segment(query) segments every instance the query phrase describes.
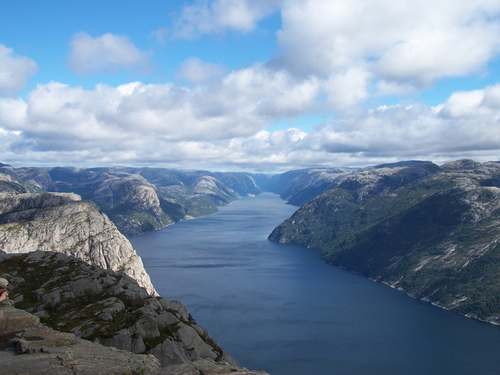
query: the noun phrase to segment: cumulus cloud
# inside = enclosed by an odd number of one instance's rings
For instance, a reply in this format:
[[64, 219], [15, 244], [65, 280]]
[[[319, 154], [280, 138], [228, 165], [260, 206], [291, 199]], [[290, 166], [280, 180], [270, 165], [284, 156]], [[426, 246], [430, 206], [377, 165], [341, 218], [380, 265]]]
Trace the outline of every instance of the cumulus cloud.
[[106, 73], [115, 73], [121, 70], [139, 69], [147, 73], [150, 69], [150, 53], [144, 52], [140, 50], [125, 36], [119, 36], [109, 33], [94, 38], [86, 33], [82, 32], [76, 34], [71, 41], [71, 51], [67, 59], [69, 68], [75, 73], [81, 75], [88, 75]]
[[[25, 99], [0, 99], [0, 130], [4, 161], [36, 158], [48, 163], [91, 164], [163, 163], [172, 166], [212, 168], [216, 167], [268, 169], [295, 168], [323, 165], [362, 165], [406, 159], [430, 159], [437, 162], [466, 157], [482, 160], [497, 159], [500, 146], [500, 85], [472, 91], [454, 93], [441, 105], [432, 107], [419, 103], [362, 109], [358, 104], [376, 95], [407, 94], [432, 84], [441, 78], [463, 76], [483, 70], [500, 52], [500, 3], [491, 1], [441, 0], [402, 1], [376, 0], [285, 0], [281, 1], [247, 0], [198, 1], [184, 8], [168, 37], [187, 38], [233, 30], [247, 32], [256, 28], [258, 22], [282, 6], [282, 29], [276, 34], [280, 47], [272, 61], [226, 72], [221, 65], [208, 63], [193, 57], [181, 64], [176, 77], [192, 85], [130, 83], [115, 87], [100, 84], [90, 91], [56, 82], [38, 85]], [[107, 34], [95, 38], [83, 33], [75, 35], [68, 63], [78, 75], [148, 67], [149, 55], [137, 49], [128, 38]], [[267, 125], [286, 122], [302, 114], [331, 113], [332, 119], [308, 133], [296, 128], [268, 131]], [[16, 58], [9, 49], [7, 55]]]
[[[39, 86], [24, 100], [0, 99], [0, 128], [3, 150], [0, 155], [4, 162], [41, 160], [45, 165], [67, 163], [75, 165], [122, 164], [161, 164], [174, 167], [274, 170], [319, 166], [356, 166], [409, 159], [422, 159], [443, 162], [459, 158], [470, 157], [481, 161], [497, 159], [500, 146], [500, 84], [471, 92], [456, 92], [441, 106], [431, 107], [422, 104], [385, 106], [369, 109], [358, 107], [337, 113], [336, 117], [309, 133], [294, 128], [271, 131], [265, 130], [269, 119], [280, 119], [291, 108], [271, 111], [263, 105], [255, 106], [255, 97], [262, 97], [261, 91], [271, 90], [263, 84], [283, 89], [290, 85], [295, 86], [291, 77], [272, 75], [270, 71], [246, 69], [234, 73], [219, 83], [224, 89], [210, 93], [210, 86], [203, 89], [179, 89], [172, 85], [148, 85], [136, 82], [114, 88], [100, 84], [93, 90], [85, 90], [54, 82]], [[314, 97], [317, 83], [309, 82], [313, 89], [307, 87], [295, 95], [300, 98], [297, 102], [308, 102], [301, 96]], [[221, 105], [226, 98], [224, 108], [214, 108], [213, 104]], [[276, 95], [271, 95], [267, 100], [272, 103]], [[207, 100], [217, 95], [213, 103]]]
[[[375, 89], [384, 95], [407, 93], [430, 85], [440, 78], [463, 76], [486, 69], [487, 65], [500, 51], [500, 3], [483, 0], [471, 2], [466, 0], [425, 0], [419, 1], [403, 0], [396, 2], [389, 0], [366, 1], [356, 0], [288, 0], [283, 3], [282, 16], [282, 28], [277, 34], [279, 43], [284, 49], [283, 55], [275, 59], [274, 64], [291, 72], [295, 75], [306, 76], [315, 75], [323, 81], [323, 88], [331, 103], [337, 108], [344, 107], [363, 100]], [[343, 96], [339, 91], [344, 91], [347, 95]]]
[[[486, 89], [472, 92], [454, 94], [441, 106], [431, 107], [420, 104], [414, 104], [406, 107], [398, 105], [373, 109], [359, 109], [342, 115], [321, 127], [308, 138], [309, 148], [315, 147], [319, 150], [325, 150], [332, 154], [350, 153], [361, 158], [369, 156], [404, 158], [410, 159], [415, 158], [442, 158], [446, 155], [449, 160], [457, 157], [462, 158], [466, 155], [477, 155], [479, 150], [493, 160], [498, 158], [497, 151], [500, 147], [500, 135], [498, 128], [500, 117], [500, 107], [497, 102], [500, 98], [500, 84]], [[472, 96], [474, 100], [465, 110], [457, 110], [457, 104], [467, 100]]]
[[[472, 1], [464, 0], [424, 0], [420, 1], [402, 0], [395, 3], [391, 0], [366, 1], [360, 0], [291, 0], [269, 1], [229, 0], [198, 0], [192, 5], [184, 7], [176, 22], [172, 36], [179, 38], [193, 38], [200, 35], [219, 33], [229, 29], [247, 32], [254, 29], [258, 21], [281, 8], [282, 27], [277, 33], [278, 48], [273, 59], [266, 64], [267, 69], [293, 77], [299, 90], [304, 82], [314, 82], [317, 106], [327, 110], [342, 110], [360, 103], [374, 96], [407, 95], [430, 86], [440, 79], [487, 72], [488, 64], [500, 53], [500, 4], [485, 0]], [[221, 73], [218, 66], [214, 66], [193, 58], [185, 61], [177, 75], [194, 84], [202, 84]], [[157, 37], [166, 38], [165, 30], [158, 30]]]
[[148, 85], [138, 82], [126, 84], [115, 88], [99, 84], [93, 91], [56, 82], [40, 85], [28, 95], [27, 100], [0, 100], [0, 126], [8, 130], [25, 132], [36, 139], [38, 147], [47, 142], [57, 142], [67, 145], [69, 139], [83, 149], [91, 142], [120, 142], [129, 137], [154, 137], [171, 141], [222, 140], [243, 136], [250, 136], [265, 128], [269, 122], [299, 114], [314, 104], [317, 88], [314, 80], [297, 83], [288, 75], [271, 71], [261, 66], [234, 71], [213, 85], [199, 87], [192, 89], [179, 87], [172, 84], [154, 84]]
[[22, 56], [18, 56], [12, 49], [0, 44], [0, 96], [4, 96], [16, 94], [24, 88], [30, 76], [34, 75], [37, 71], [37, 64], [31, 59]]
[[[190, 39], [195, 38], [204, 34], [217, 34], [229, 30], [239, 31], [245, 33], [255, 29], [259, 21], [276, 11], [283, 0], [215, 0], [211, 1], [205, 0], [197, 0], [194, 5], [185, 6], [180, 15], [176, 20], [171, 36], [173, 39]], [[164, 39], [165, 33], [165, 29], [161, 29], [157, 34], [161, 39]]]

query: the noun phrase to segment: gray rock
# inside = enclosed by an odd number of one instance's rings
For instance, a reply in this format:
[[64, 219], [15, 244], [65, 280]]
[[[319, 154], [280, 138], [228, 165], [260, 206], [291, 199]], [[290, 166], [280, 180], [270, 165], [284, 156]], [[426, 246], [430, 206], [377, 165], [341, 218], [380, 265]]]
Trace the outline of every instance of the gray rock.
[[135, 333], [144, 338], [153, 338], [161, 336], [156, 322], [151, 316], [143, 316], [137, 321], [131, 330], [133, 334]]
[[116, 335], [111, 338], [106, 339], [102, 339], [100, 340], [101, 344], [106, 345], [104, 346], [114, 347], [125, 350], [130, 351], [132, 350], [132, 341], [130, 333], [131, 332], [127, 329], [121, 329]]
[[73, 294], [76, 298], [81, 297], [87, 295], [93, 295], [98, 294], [102, 292], [102, 287], [97, 280], [81, 279], [69, 285]]
[[95, 264], [102, 268], [116, 271], [121, 270], [137, 281], [151, 294], [157, 294], [143, 266], [142, 261], [133, 249], [130, 243], [116, 228], [106, 215], [101, 212], [95, 203], [88, 201], [82, 201], [78, 195], [62, 193], [45, 193], [35, 194], [0, 195], [0, 248], [7, 253], [26, 253], [38, 250], [47, 251], [54, 251], [77, 257], [91, 264]]
[[10, 326], [12, 333], [16, 333], [15, 343], [17, 355], [7, 352], [0, 353], [0, 364], [1, 372], [5, 374], [103, 374], [118, 373], [122, 374], [129, 373], [158, 373], [161, 369], [158, 359], [150, 355], [138, 355], [130, 352], [107, 347], [94, 343], [76, 338], [73, 334], [55, 331], [37, 323], [37, 318], [20, 310], [12, 308], [2, 309], [0, 311], [0, 326], [8, 326], [7, 322], [15, 320], [17, 324]]
[[171, 339], [167, 339], [161, 344], [156, 347], [149, 352], [160, 360], [162, 367], [174, 364], [180, 364], [187, 363], [191, 362], [190, 358], [187, 356], [186, 352], [180, 343], [176, 342]]
[[177, 333], [184, 347], [187, 351], [188, 355], [192, 361], [209, 358], [215, 360], [219, 354], [214, 352], [214, 348], [205, 343], [200, 337], [197, 333], [196, 330], [189, 326], [182, 323]]
[[132, 341], [132, 345], [131, 350], [132, 352], [137, 354], [144, 353], [146, 350], [147, 349], [142, 337], [140, 336], [138, 337]]
[[61, 291], [60, 289], [56, 289], [56, 290], [48, 294], [44, 294], [42, 297], [42, 302], [53, 306], [57, 304], [61, 301]]
[[187, 309], [183, 304], [178, 301], [174, 300], [169, 300], [166, 298], [160, 298], [160, 300], [159, 301], [164, 310], [170, 311], [169, 310], [177, 312], [184, 321], [188, 321], [189, 319], [189, 314]]
[[179, 320], [172, 314], [168, 312], [164, 312], [157, 316], [156, 321], [157, 324], [159, 329], [162, 329], [167, 327], [168, 326], [178, 323]]

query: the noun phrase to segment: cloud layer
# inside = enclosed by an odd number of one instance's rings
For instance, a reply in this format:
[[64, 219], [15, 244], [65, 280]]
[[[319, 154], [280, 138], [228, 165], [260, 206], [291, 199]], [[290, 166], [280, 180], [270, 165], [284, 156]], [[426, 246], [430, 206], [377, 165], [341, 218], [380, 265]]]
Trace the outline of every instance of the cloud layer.
[[318, 0], [291, 0], [284, 2], [282, 13], [283, 27], [278, 33], [278, 42], [285, 50], [284, 55], [278, 58], [276, 63], [294, 74], [304, 76], [315, 75], [322, 79], [322, 86], [330, 101], [338, 107], [343, 107], [357, 103], [372, 94], [398, 94], [427, 87], [442, 78], [462, 76], [485, 69], [489, 61], [500, 52], [500, 3], [488, 1], [446, 0], [424, 0], [420, 1], [402, 0], [396, 3], [391, 0], [342, 0], [333, 2]]
[[[437, 162], [466, 157], [482, 160], [497, 159], [500, 148], [500, 83], [479, 90], [455, 92], [442, 104], [434, 107], [420, 103], [373, 107], [363, 105], [370, 99], [393, 95], [403, 95], [429, 87], [445, 77], [459, 77], [488, 72], [488, 65], [500, 54], [500, 3], [483, 0], [424, 0], [420, 1], [358, 0], [261, 0], [198, 0], [182, 9], [169, 32], [169, 38], [186, 39], [229, 32], [249, 33], [257, 29], [262, 20], [280, 9], [283, 24], [278, 32], [276, 53], [270, 61], [228, 71], [222, 66], [191, 57], [181, 64], [175, 78], [182, 83], [147, 84], [140, 82], [126, 83], [117, 87], [101, 84], [90, 90], [58, 82], [40, 84], [24, 98], [0, 98], [0, 156], [2, 161], [20, 164], [64, 164], [83, 165], [114, 164], [159, 164], [178, 167], [274, 170], [324, 165], [351, 166], [408, 159], [430, 159]], [[151, 70], [151, 54], [136, 47], [128, 37], [109, 33], [96, 37], [80, 32], [72, 38], [68, 66], [77, 75], [108, 74], [123, 70]], [[23, 88], [28, 77], [36, 71], [35, 61], [15, 55], [13, 50], [0, 45], [0, 96]], [[332, 117], [309, 132], [293, 127], [271, 131], [270, 126], [294, 121], [298, 116], [319, 115]]]
[[[244, 168], [273, 170], [321, 165], [356, 165], [403, 159], [419, 159], [448, 160], [467, 156], [479, 159], [496, 159], [500, 148], [500, 85], [470, 92], [454, 93], [442, 106], [434, 107], [416, 104], [405, 107], [400, 105], [370, 109], [359, 108], [339, 113], [336, 118], [321, 125], [315, 131], [308, 133], [295, 129], [269, 131], [264, 129], [269, 118], [278, 118], [291, 110], [288, 106], [294, 99], [284, 101], [283, 113], [277, 113], [279, 105], [270, 105], [271, 111], [262, 103], [261, 107], [253, 107], [254, 98], [241, 94], [247, 87], [228, 79], [226, 94], [236, 96], [237, 106], [216, 109], [211, 102], [200, 108], [201, 98], [206, 98], [208, 94], [195, 90], [179, 89], [172, 85], [145, 85], [137, 82], [115, 88], [101, 85], [91, 92], [54, 82], [46, 85], [39, 85], [26, 100], [0, 99], [0, 119], [4, 160], [15, 159], [19, 163], [34, 159], [50, 163], [65, 163], [92, 165], [102, 164], [161, 163], [166, 165], [198, 167], [210, 165], [217, 168]], [[276, 100], [273, 94], [269, 99], [269, 104]], [[222, 102], [222, 98], [215, 98], [215, 104]]]

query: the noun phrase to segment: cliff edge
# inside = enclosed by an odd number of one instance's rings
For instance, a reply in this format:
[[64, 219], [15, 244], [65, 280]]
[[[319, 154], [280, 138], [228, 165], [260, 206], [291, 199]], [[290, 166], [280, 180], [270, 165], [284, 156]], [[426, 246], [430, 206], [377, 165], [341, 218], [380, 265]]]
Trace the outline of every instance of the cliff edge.
[[9, 253], [25, 253], [38, 250], [47, 251], [54, 251], [77, 257], [90, 264], [94, 264], [104, 269], [110, 269], [115, 271], [122, 270], [128, 275], [133, 278], [151, 294], [157, 294], [148, 275], [143, 266], [141, 258], [137, 254], [128, 240], [118, 231], [116, 227], [94, 202], [81, 200], [80, 196], [70, 193], [43, 193], [39, 194], [27, 193], [18, 194], [8, 193], [0, 193], [0, 250]]
[[24, 373], [28, 374], [49, 373], [61, 374], [70, 373], [95, 374], [123, 373], [179, 374], [199, 375], [204, 374], [265, 374], [265, 372], [253, 372], [240, 367], [210, 336], [207, 330], [197, 325], [181, 302], [150, 295], [136, 281], [124, 274], [102, 269], [61, 253], [37, 251], [26, 254], [10, 254], [0, 253], [0, 276], [10, 280], [9, 290], [10, 298], [17, 308], [0, 306], [0, 345], [6, 345], [8, 339], [11, 347], [7, 352], [0, 350], [0, 367], [3, 373]]

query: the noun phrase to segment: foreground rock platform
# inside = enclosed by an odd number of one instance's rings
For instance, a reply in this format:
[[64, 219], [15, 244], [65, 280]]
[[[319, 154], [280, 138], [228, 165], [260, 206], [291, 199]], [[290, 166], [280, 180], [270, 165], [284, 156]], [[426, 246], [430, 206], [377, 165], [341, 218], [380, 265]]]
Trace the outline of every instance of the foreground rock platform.
[[0, 343], [4, 350], [0, 351], [0, 373], [5, 374], [131, 374], [186, 375], [214, 375], [218, 374], [249, 375], [265, 375], [265, 372], [255, 372], [226, 363], [217, 363], [207, 360], [197, 361], [192, 363], [169, 366], [162, 368], [159, 360], [152, 355], [136, 354], [127, 351], [105, 346], [79, 338], [72, 334], [56, 331], [41, 324], [38, 317], [10, 306], [0, 306]]

